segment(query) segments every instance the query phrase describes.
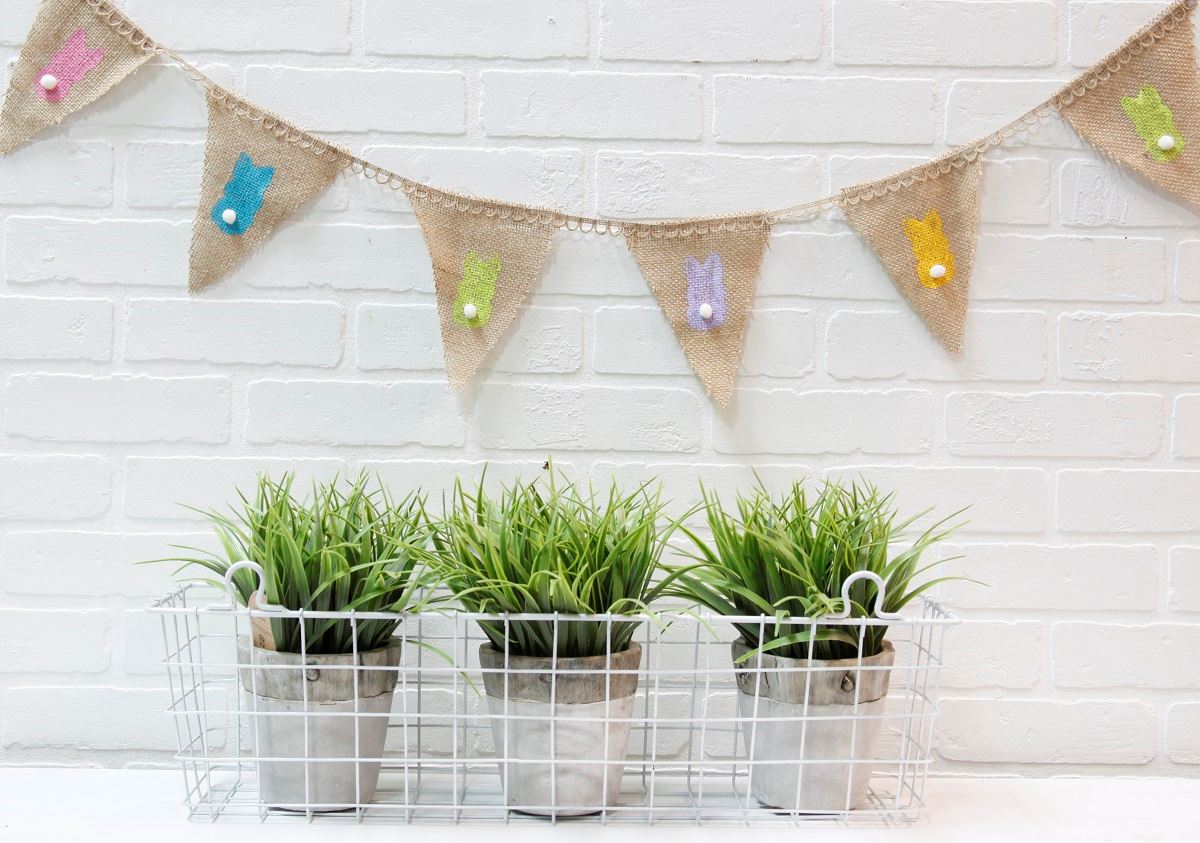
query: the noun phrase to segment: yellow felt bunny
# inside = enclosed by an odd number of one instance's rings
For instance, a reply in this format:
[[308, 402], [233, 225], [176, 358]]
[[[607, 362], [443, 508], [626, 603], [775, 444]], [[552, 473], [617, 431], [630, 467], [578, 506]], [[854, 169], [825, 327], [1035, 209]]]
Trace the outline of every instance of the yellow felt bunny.
[[908, 218], [903, 219], [903, 230], [911, 242], [916, 262], [917, 277], [922, 285], [931, 289], [935, 289], [951, 282], [955, 274], [955, 258], [951, 250], [949, 242], [942, 230], [942, 221], [936, 209], [930, 209], [924, 219]]

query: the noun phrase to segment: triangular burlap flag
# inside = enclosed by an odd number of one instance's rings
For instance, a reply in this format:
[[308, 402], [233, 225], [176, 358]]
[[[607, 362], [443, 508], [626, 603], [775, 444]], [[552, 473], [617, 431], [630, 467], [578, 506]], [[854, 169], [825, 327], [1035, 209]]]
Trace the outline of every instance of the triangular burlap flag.
[[843, 190], [840, 204], [849, 222], [876, 252], [899, 290], [926, 323], [932, 333], [950, 354], [957, 356], [961, 351], [976, 241], [981, 160], [977, 159], [942, 173], [935, 163], [904, 187], [898, 183], [874, 192], [869, 185]]
[[38, 133], [97, 100], [148, 60], [152, 53], [139, 47], [100, 18], [84, 0], [43, 0], [13, 71], [0, 115], [0, 154], [8, 153]]
[[195, 293], [221, 280], [251, 252], [264, 243], [284, 220], [330, 185], [344, 167], [344, 160], [335, 150], [282, 136], [256, 114], [247, 114], [232, 97], [209, 94], [209, 124], [198, 212], [193, 228], [190, 256], [189, 289]]
[[770, 230], [769, 221], [760, 217], [682, 223], [626, 226], [626, 239], [630, 249], [666, 315], [688, 359], [709, 394], [724, 407], [732, 395], [735, 375], [742, 357], [745, 328]]
[[515, 320], [528, 297], [546, 259], [556, 225], [538, 213], [487, 204], [434, 191], [416, 190], [409, 198], [425, 237], [432, 263], [445, 361], [449, 382], [455, 390], [467, 384]]
[[[1151, 43], [1149, 33], [1140, 34], [1110, 58], [1094, 69], [1099, 73], [1094, 88], [1079, 82], [1059, 111], [1081, 136], [1107, 156], [1142, 175], [1150, 181], [1200, 210], [1200, 81], [1197, 76], [1193, 20], [1186, 6], [1171, 10], [1151, 31], [1162, 38]], [[1128, 62], [1113, 70], [1119, 60], [1127, 58]]]

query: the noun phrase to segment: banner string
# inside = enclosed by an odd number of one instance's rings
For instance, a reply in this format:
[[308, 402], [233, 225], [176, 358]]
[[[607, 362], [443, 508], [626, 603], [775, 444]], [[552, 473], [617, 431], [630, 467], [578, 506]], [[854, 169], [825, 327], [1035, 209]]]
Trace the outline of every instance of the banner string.
[[822, 213], [867, 201], [963, 168], [1088, 93], [1158, 41], [1188, 15], [1200, 0], [1177, 0], [1117, 48], [1039, 104], [997, 130], [931, 160], [883, 178], [849, 187], [836, 194], [777, 209], [728, 215], [664, 220], [626, 219], [570, 214], [553, 209], [485, 198], [423, 184], [363, 158], [336, 143], [305, 130], [224, 87], [172, 49], [154, 40], [109, 0], [84, 0], [96, 16], [137, 48], [170, 59], [216, 101], [283, 140], [311, 150], [316, 155], [335, 155], [345, 168], [383, 186], [403, 191], [409, 198], [460, 211], [519, 222], [534, 223], [573, 231], [631, 237], [675, 238], [704, 233], [756, 229], [781, 221], [810, 219]]

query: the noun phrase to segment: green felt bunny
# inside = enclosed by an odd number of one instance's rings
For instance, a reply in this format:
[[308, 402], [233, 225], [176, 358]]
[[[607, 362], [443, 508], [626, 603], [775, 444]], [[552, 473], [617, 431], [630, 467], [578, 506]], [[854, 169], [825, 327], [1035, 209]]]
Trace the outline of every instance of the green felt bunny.
[[1121, 104], [1124, 111], [1132, 122], [1139, 136], [1144, 140], [1148, 154], [1156, 161], [1170, 161], [1177, 157], [1184, 149], [1186, 142], [1176, 126], [1172, 110], [1164, 103], [1158, 90], [1150, 84], [1142, 87], [1137, 97], [1122, 97]]
[[492, 311], [492, 302], [496, 293], [496, 284], [501, 271], [501, 259], [498, 253], [485, 260], [480, 258], [476, 252], [469, 250], [465, 259], [462, 280], [458, 289], [453, 311], [453, 318], [456, 323], [469, 327], [483, 327], [489, 322]]

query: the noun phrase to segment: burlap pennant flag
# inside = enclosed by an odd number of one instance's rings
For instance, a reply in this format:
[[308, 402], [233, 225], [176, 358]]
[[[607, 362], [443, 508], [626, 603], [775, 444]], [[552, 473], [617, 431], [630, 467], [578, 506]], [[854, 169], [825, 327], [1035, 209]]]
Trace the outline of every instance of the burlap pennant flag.
[[757, 217], [678, 224], [625, 226], [627, 243], [667, 317], [687, 357], [711, 397], [724, 406], [732, 396], [735, 375], [741, 361], [746, 324], [771, 226], [765, 218]]
[[137, 46], [100, 18], [84, 0], [43, 0], [13, 71], [0, 115], [0, 154], [6, 154], [34, 136], [97, 100], [148, 60], [152, 53]]
[[247, 115], [232, 98], [210, 96], [208, 133], [198, 212], [194, 223], [190, 255], [189, 288], [193, 294], [223, 279], [250, 253], [265, 242], [284, 220], [330, 185], [345, 165], [334, 149], [293, 141], [254, 115]]
[[874, 190], [869, 186], [843, 190], [840, 204], [849, 222], [877, 253], [895, 284], [946, 350], [956, 357], [961, 351], [977, 233], [981, 162], [979, 158], [943, 172], [935, 165], [913, 178]]
[[530, 293], [547, 256], [556, 226], [547, 216], [514, 208], [493, 206], [434, 191], [419, 190], [410, 194], [411, 203], [423, 232], [432, 262], [443, 349], [449, 382], [454, 389], [460, 389], [468, 383], [516, 319]]
[[[1152, 43], [1147, 33], [1136, 36], [1123, 48], [1094, 69], [1098, 74], [1093, 88], [1079, 81], [1070, 87], [1069, 101], [1060, 105], [1060, 113], [1083, 138], [1107, 156], [1139, 173], [1151, 182], [1200, 210], [1200, 81], [1197, 77], [1193, 22], [1190, 11], [1184, 6], [1172, 10], [1151, 31], [1162, 36]], [[1129, 61], [1114, 69], [1122, 59]]]

